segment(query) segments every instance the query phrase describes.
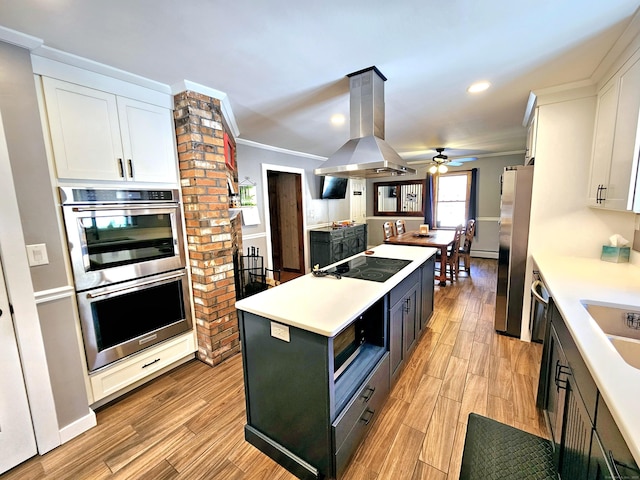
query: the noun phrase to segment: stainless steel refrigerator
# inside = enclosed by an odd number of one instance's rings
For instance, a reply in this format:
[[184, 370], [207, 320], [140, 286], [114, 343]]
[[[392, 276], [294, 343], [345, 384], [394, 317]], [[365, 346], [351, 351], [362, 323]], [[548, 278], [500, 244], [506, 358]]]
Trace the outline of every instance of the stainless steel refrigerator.
[[501, 204], [497, 282], [495, 325], [495, 330], [514, 337], [520, 337], [522, 320], [522, 309], [525, 292], [525, 280], [530, 214], [533, 173], [533, 166], [514, 166], [505, 168], [501, 180]]

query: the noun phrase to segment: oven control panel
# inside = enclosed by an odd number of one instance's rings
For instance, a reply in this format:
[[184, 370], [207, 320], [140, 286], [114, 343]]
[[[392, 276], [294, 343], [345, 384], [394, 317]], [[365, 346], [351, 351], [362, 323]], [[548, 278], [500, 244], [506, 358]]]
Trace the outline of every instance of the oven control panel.
[[76, 204], [80, 203], [85, 204], [114, 203], [157, 202], [172, 202], [177, 201], [177, 190], [158, 190], [136, 189], [103, 189], [81, 188], [61, 188], [61, 199], [63, 204]]

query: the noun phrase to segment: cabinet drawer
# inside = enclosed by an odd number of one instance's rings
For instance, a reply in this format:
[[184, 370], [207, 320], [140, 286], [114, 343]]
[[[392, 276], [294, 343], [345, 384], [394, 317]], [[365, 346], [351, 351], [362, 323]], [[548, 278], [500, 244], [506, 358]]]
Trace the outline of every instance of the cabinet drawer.
[[558, 338], [570, 367], [572, 375], [575, 379], [575, 383], [587, 409], [588, 414], [593, 422], [595, 419], [595, 414], [597, 398], [597, 387], [577, 347], [560, 313], [554, 309], [551, 320], [556, 330]]
[[193, 332], [189, 334], [171, 339], [163, 343], [142, 352], [90, 376], [90, 380], [94, 396], [94, 402], [115, 393], [122, 389], [171, 364], [195, 352], [195, 342]]
[[[376, 411], [382, 404], [386, 398], [389, 390], [389, 354], [387, 353], [379, 363], [377, 368], [373, 371], [353, 397], [351, 401], [343, 411], [333, 425], [334, 439], [334, 444], [339, 451], [352, 430], [356, 430], [360, 427], [366, 427], [369, 422], [366, 420], [374, 416]], [[374, 412], [372, 415], [368, 412]]]
[[420, 274], [419, 270], [415, 270], [399, 284], [391, 290], [390, 295], [390, 305], [392, 306], [396, 304], [415, 284], [420, 282]]
[[597, 417], [595, 427], [598, 436], [609, 468], [613, 469], [612, 461], [615, 460], [617, 470], [620, 474], [621, 478], [640, 478], [640, 471], [634, 459], [603, 398], [599, 395], [598, 404]]

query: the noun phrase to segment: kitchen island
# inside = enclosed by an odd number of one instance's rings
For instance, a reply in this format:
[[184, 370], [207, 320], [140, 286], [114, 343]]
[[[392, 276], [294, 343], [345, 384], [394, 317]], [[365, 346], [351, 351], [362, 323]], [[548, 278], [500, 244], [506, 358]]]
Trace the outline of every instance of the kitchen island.
[[[358, 278], [307, 275], [237, 302], [241, 335], [247, 409], [245, 439], [300, 478], [339, 478], [375, 416], [386, 400], [389, 390], [433, 312], [434, 266], [435, 249], [380, 244], [368, 258], [405, 260], [409, 263], [384, 281], [371, 281]], [[352, 345], [358, 347], [340, 369], [341, 354]], [[362, 253], [347, 260], [363, 260]]]
[[[589, 469], [589, 478], [610, 478], [607, 468], [619, 470], [621, 475], [613, 478], [638, 478], [640, 474], [636, 465], [640, 464], [640, 417], [638, 413], [638, 399], [640, 395], [640, 370], [625, 361], [586, 308], [588, 304], [622, 308], [631, 311], [640, 311], [640, 268], [628, 263], [621, 264], [604, 262], [597, 259], [562, 257], [546, 253], [534, 254], [534, 259], [549, 290], [552, 299], [543, 355], [542, 379], [546, 363], [550, 378], [540, 380], [551, 384], [552, 401], [542, 406], [548, 411], [551, 407], [550, 424], [553, 438], [556, 427], [561, 448], [567, 443], [574, 453], [569, 468]], [[554, 402], [562, 397], [568, 412], [574, 404], [579, 407], [573, 417], [573, 429], [564, 431], [562, 422], [565, 408]], [[582, 444], [571, 444], [574, 436], [570, 431], [582, 430]], [[554, 356], [554, 342], [560, 345], [556, 350], [563, 353]], [[574, 398], [572, 403], [565, 398]]]

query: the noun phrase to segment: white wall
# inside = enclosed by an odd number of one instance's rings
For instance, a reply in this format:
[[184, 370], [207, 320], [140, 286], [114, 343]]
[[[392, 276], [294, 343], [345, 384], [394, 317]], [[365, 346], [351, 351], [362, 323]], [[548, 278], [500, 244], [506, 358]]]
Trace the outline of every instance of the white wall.
[[557, 254], [573, 256], [599, 258], [602, 247], [613, 233], [618, 233], [629, 239], [633, 239], [634, 227], [634, 217], [633, 213], [607, 211], [590, 208], [586, 206], [591, 147], [595, 114], [596, 97], [592, 95], [569, 101], [553, 103], [540, 106], [538, 116], [538, 140], [532, 198], [530, 251], [551, 251]]
[[[532, 254], [539, 252], [549, 252], [555, 255], [595, 258], [600, 258], [602, 244], [607, 244], [608, 238], [616, 232], [632, 241], [634, 233], [635, 217], [633, 213], [609, 211], [589, 208], [587, 204], [587, 194], [596, 104], [595, 88], [589, 87], [566, 92], [561, 95], [538, 96], [538, 122], [532, 203], [526, 285], [530, 285], [533, 266]], [[523, 306], [522, 339], [529, 340], [528, 326], [530, 309], [530, 297], [526, 292]]]

